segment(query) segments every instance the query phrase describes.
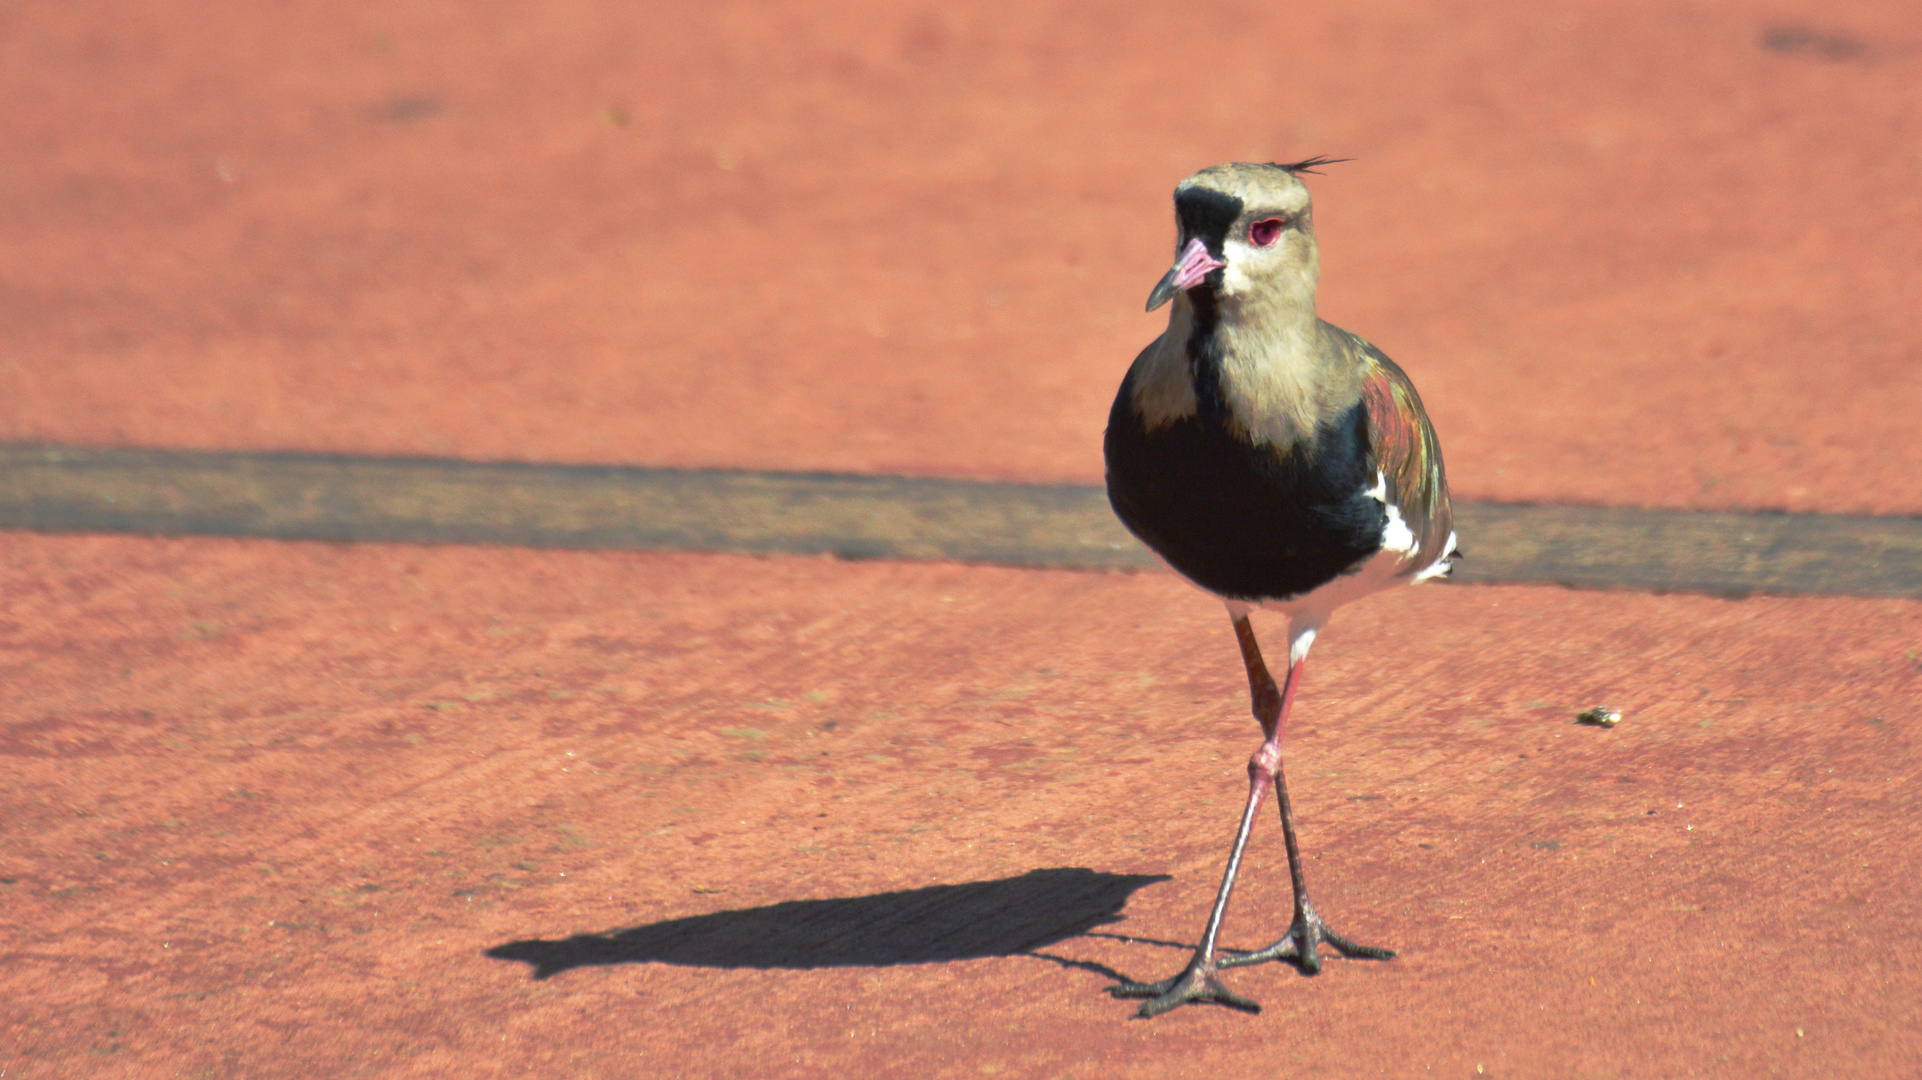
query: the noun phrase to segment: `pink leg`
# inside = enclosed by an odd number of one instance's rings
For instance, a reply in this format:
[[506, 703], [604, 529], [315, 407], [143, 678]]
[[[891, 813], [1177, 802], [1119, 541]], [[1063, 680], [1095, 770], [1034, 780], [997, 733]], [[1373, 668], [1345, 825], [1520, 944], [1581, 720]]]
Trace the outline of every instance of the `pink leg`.
[[[1147, 998], [1138, 1015], [1151, 1017], [1192, 1001], [1210, 1001], [1258, 1013], [1259, 1004], [1229, 992], [1219, 979], [1216, 949], [1219, 931], [1258, 808], [1280, 774], [1280, 742], [1302, 667], [1298, 662], [1290, 671], [1285, 689], [1278, 689], [1263, 662], [1248, 619], [1242, 615], [1233, 620], [1249, 675], [1253, 710], [1264, 731], [1264, 741], [1248, 763], [1250, 790], [1231, 854], [1200, 945], [1186, 968], [1179, 975], [1153, 983], [1124, 983], [1109, 989], [1114, 996], [1125, 998]], [[1290, 817], [1284, 806], [1284, 830], [1291, 830]], [[1291, 831], [1288, 832], [1292, 862], [1294, 848]]]
[[1218, 961], [1216, 967], [1236, 967], [1269, 960], [1295, 960], [1303, 972], [1313, 974], [1320, 970], [1319, 943], [1325, 941], [1347, 957], [1391, 959], [1396, 955], [1392, 950], [1360, 945], [1335, 933], [1320, 917], [1308, 897], [1291, 807], [1282, 767], [1281, 742], [1292, 701], [1298, 689], [1305, 660], [1295, 662], [1289, 672], [1285, 691], [1277, 693], [1246, 619], [1238, 619], [1236, 628], [1249, 678], [1254, 711], [1268, 737], [1250, 764], [1251, 778], [1259, 767], [1276, 790], [1295, 903], [1294, 916], [1288, 933], [1268, 947], [1251, 952], [1234, 952]]

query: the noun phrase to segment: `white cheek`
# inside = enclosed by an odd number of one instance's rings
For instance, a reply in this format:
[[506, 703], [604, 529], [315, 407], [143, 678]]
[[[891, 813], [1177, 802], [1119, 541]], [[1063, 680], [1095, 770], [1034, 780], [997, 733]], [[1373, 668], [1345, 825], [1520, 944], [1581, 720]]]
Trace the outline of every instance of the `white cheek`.
[[1255, 257], [1257, 249], [1238, 241], [1229, 240], [1223, 244], [1223, 256], [1227, 265], [1223, 271], [1222, 292], [1235, 294], [1247, 291], [1253, 283], [1243, 269]]

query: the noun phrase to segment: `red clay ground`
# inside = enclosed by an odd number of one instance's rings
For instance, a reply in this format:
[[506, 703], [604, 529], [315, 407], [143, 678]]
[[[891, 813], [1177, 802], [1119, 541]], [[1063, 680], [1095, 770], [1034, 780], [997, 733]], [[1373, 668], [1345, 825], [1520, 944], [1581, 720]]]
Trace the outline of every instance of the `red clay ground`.
[[[1922, 965], [1917, 962], [1922, 603], [1662, 597], [1521, 587], [1415, 589], [1354, 608], [1317, 648], [1290, 760], [1317, 898], [1339, 927], [1405, 950], [1393, 964], [1334, 961], [1313, 981], [1273, 966], [1230, 976], [1269, 1007], [1259, 1018], [1199, 1007], [1141, 1024], [1095, 973], [1028, 957], [794, 972], [634, 964], [573, 969], [543, 982], [483, 949], [714, 911], [1006, 877], [1053, 866], [1174, 876], [1137, 892], [1115, 934], [1192, 943], [1219, 871], [1254, 740], [1230, 635], [1215, 603], [1168, 577], [692, 556], [11, 536], [1, 541], [8, 764], [0, 855], [9, 946], [0, 978], [0, 1051], [9, 1076], [1270, 1076], [1909, 1076], [1922, 1066]], [[1287, 885], [1276, 827], [1264, 819], [1227, 938], [1254, 946], [1276, 932]], [[1169, 973], [1180, 950], [1090, 936], [1045, 951], [1143, 977]], [[1613, 731], [1573, 726], [1572, 712], [1602, 700], [1626, 711]]]
[[1922, 513], [1922, 323], [1922, 8], [1910, 0], [1523, 4], [950, 4], [842, 0], [828, 5], [537, 3], [152, 3], [115, 11], [41, 0], [0, 15], [0, 327], [0, 437], [92, 443], [424, 453], [483, 458], [842, 469], [1091, 480], [1112, 387], [1159, 323], [1139, 307], [1172, 252], [1170, 189], [1185, 173], [1219, 159], [1354, 156], [1313, 183], [1325, 253], [1324, 313], [1376, 341], [1414, 372], [1442, 429], [1458, 489], [1479, 498]]
[[[1290, 759], [1318, 901], [1342, 929], [1405, 950], [1394, 964], [1334, 963], [1314, 981], [1274, 967], [1230, 976], [1270, 1008], [1259, 1019], [1200, 1008], [1137, 1024], [1082, 961], [1145, 977], [1170, 972], [1180, 950], [1112, 937], [1072, 938], [1034, 957], [796, 971], [624, 963], [539, 980], [484, 949], [733, 909], [1010, 877], [1040, 867], [1174, 876], [1135, 893], [1115, 934], [1191, 942], [1218, 874], [1254, 730], [1219, 610], [1171, 578], [783, 560], [0, 536], [0, 920], [0, 1076], [654, 1075], [1395, 1076], [1922, 1075], [1917, 704], [1922, 604], [1849, 600], [1724, 600], [1512, 588], [1435, 588], [1377, 600], [1339, 619], [1318, 650]], [[1108, 395], [1155, 322], [1137, 308], [1170, 252], [1168, 190], [1198, 164], [1234, 157], [1358, 156], [1317, 181], [1327, 313], [1407, 362], [1439, 419], [1458, 490], [1476, 498], [1920, 512], [1922, 18], [1914, 4], [1266, 6], [825, 6], [424, 3], [0, 7], [0, 439], [1092, 479]], [[1276, 931], [1285, 878], [1267, 821], [1228, 937], [1256, 945]], [[1607, 700], [1628, 712], [1614, 732], [1572, 727], [1571, 712]]]

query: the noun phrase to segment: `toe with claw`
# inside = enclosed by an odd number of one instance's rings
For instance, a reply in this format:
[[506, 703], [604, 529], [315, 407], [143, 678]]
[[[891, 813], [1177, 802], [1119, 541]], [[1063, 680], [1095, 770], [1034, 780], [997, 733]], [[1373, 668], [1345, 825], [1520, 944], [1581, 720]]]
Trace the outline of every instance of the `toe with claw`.
[[1346, 957], [1384, 960], [1393, 959], [1396, 954], [1393, 950], [1357, 944], [1334, 932], [1319, 915], [1310, 903], [1305, 902], [1298, 907], [1293, 921], [1287, 933], [1268, 947], [1250, 952], [1231, 951], [1218, 962], [1218, 966], [1224, 968], [1243, 966], [1269, 961], [1293, 961], [1306, 974], [1317, 974], [1321, 967], [1318, 945], [1324, 941]]
[[1124, 983], [1110, 988], [1110, 993], [1117, 998], [1146, 998], [1138, 1013], [1141, 1018], [1150, 1018], [1166, 1012], [1180, 1005], [1193, 1002], [1212, 1002], [1252, 1013], [1260, 1013], [1260, 1004], [1230, 992], [1221, 981], [1215, 966], [1194, 962], [1179, 975], [1156, 983]]

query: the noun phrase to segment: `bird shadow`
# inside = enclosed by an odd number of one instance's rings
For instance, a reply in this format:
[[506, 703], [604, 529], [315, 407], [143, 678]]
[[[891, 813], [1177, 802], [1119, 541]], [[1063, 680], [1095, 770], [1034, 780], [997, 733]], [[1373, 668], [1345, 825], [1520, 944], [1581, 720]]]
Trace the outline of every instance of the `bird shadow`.
[[721, 968], [790, 969], [916, 964], [1025, 955], [1127, 982], [1126, 977], [1103, 965], [1036, 951], [1122, 919], [1121, 911], [1134, 892], [1171, 876], [1103, 873], [1084, 868], [1048, 868], [1013, 877], [843, 898], [788, 901], [767, 906], [672, 919], [621, 930], [556, 939], [513, 941], [485, 950], [486, 957], [530, 964], [534, 979], [546, 979], [577, 967], [645, 963]]

